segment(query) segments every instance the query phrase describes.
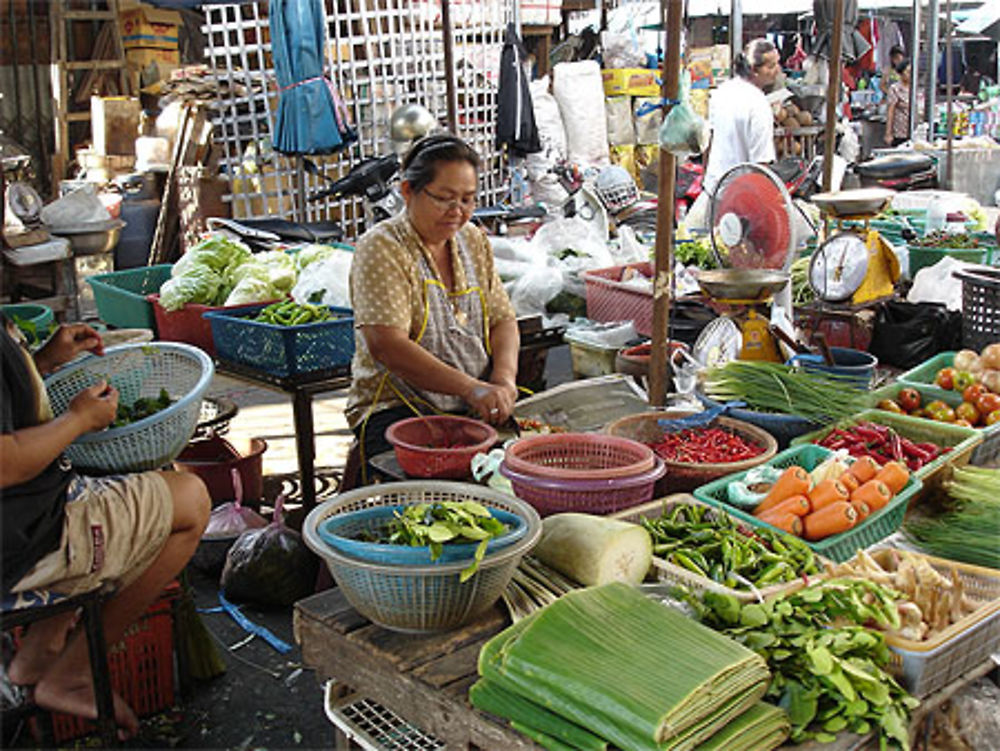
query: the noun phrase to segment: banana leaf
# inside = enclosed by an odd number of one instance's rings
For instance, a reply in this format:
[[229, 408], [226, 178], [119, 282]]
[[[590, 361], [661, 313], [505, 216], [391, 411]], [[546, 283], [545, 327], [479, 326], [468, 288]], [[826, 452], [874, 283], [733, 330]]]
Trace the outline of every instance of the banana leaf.
[[766, 751], [780, 746], [788, 737], [790, 730], [789, 717], [779, 708], [764, 702], [759, 702], [713, 735], [699, 747], [699, 751]]

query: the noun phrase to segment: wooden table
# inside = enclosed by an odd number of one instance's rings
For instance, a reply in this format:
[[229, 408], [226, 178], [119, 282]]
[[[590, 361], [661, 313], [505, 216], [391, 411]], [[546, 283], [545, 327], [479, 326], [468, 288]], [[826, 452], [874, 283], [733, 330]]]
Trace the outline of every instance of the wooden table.
[[[316, 671], [321, 682], [332, 680], [382, 705], [415, 726], [444, 742], [448, 749], [471, 749], [523, 751], [541, 748], [491, 715], [475, 710], [467, 700], [468, 689], [477, 679], [476, 661], [484, 643], [510, 623], [506, 611], [498, 604], [474, 622], [456, 630], [440, 634], [418, 635], [395, 632], [374, 625], [353, 608], [336, 587], [295, 603], [293, 622], [295, 638], [301, 648], [303, 663]], [[987, 662], [921, 701], [911, 718], [911, 741], [916, 736], [927, 716], [964, 686], [994, 669], [993, 662]], [[792, 747], [800, 751], [866, 751], [877, 747], [877, 738], [843, 733], [832, 744], [808, 743]]]

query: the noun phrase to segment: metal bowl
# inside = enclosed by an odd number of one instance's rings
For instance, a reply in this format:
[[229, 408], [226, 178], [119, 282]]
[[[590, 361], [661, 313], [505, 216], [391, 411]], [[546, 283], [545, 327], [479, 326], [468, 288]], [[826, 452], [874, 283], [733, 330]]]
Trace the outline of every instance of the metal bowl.
[[116, 219], [105, 222], [91, 223], [85, 223], [72, 227], [54, 227], [50, 228], [51, 235], [63, 237], [70, 242], [72, 252], [74, 256], [100, 254], [112, 251], [118, 243], [122, 229], [126, 226], [126, 222], [120, 219]]
[[698, 272], [696, 276], [699, 285], [708, 296], [721, 300], [764, 300], [784, 288], [789, 281], [789, 273], [763, 269], [718, 269]]
[[814, 194], [810, 200], [822, 210], [832, 216], [843, 217], [878, 214], [885, 208], [895, 195], [894, 191], [882, 188], [863, 188], [852, 190]]

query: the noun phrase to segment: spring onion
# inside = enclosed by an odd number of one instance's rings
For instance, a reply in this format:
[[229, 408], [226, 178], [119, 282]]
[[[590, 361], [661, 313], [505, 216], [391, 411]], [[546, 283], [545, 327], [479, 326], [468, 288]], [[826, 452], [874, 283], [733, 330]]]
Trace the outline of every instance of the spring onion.
[[827, 422], [848, 417], [866, 408], [866, 393], [851, 387], [856, 383], [853, 379], [826, 373], [799, 370], [779, 363], [735, 360], [721, 367], [708, 370], [704, 381], [704, 393], [711, 398], [723, 402], [735, 400], [746, 402], [752, 410], [797, 415], [814, 422]]

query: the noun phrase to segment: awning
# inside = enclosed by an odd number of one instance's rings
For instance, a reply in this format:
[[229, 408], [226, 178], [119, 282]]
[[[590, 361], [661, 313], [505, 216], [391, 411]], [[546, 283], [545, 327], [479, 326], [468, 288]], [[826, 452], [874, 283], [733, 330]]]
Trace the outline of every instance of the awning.
[[978, 8], [967, 12], [957, 26], [956, 30], [961, 33], [975, 35], [987, 35], [1000, 40], [1000, 0], [987, 0]]

